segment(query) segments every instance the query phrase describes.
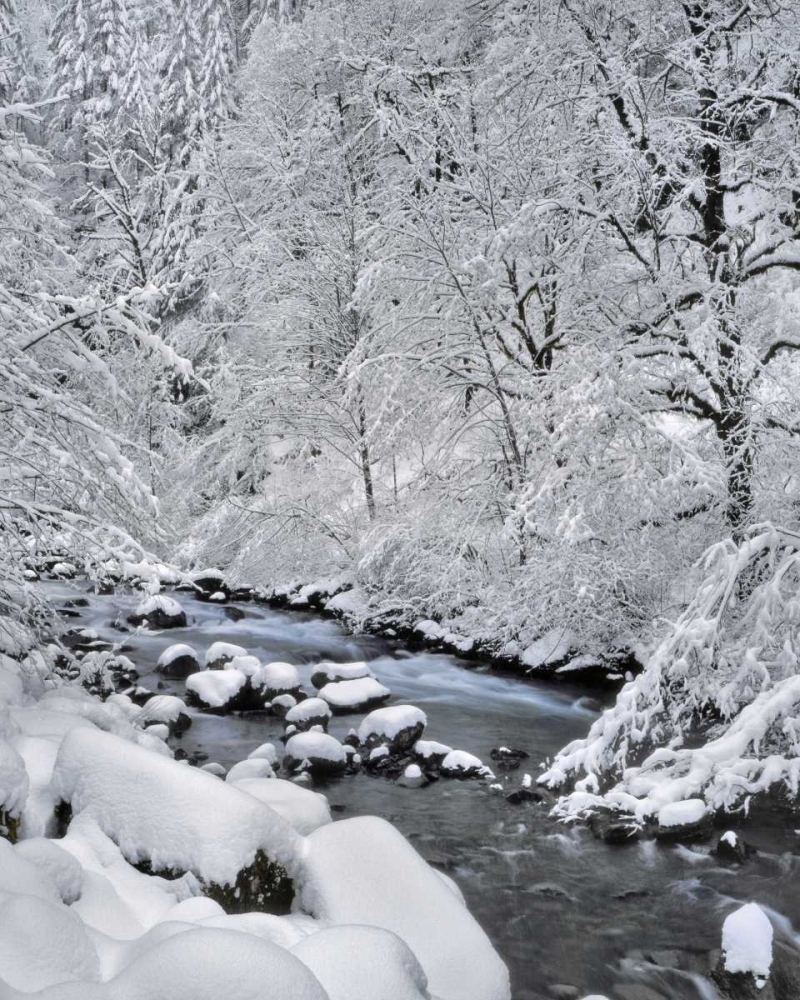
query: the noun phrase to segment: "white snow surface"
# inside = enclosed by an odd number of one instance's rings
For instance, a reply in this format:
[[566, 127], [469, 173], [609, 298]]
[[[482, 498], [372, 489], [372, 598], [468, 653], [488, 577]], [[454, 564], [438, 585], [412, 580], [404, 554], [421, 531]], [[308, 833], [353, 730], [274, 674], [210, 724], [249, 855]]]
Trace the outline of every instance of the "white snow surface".
[[52, 779], [61, 797], [72, 804], [73, 814], [86, 813], [119, 848], [126, 859], [133, 863], [149, 860], [155, 870], [191, 871], [204, 880], [224, 885], [233, 885], [240, 870], [252, 863], [258, 848], [292, 872], [299, 845], [295, 831], [276, 814], [249, 795], [203, 771], [151, 753], [104, 733], [78, 729], [68, 734], [60, 747]]
[[374, 927], [347, 925], [325, 929], [304, 938], [293, 949], [293, 954], [302, 960], [317, 977], [327, 991], [330, 1000], [428, 1000], [427, 979], [419, 961], [403, 940], [392, 932]]
[[418, 740], [413, 747], [413, 752], [426, 760], [434, 756], [440, 756], [444, 757], [453, 750], [450, 746], [434, 741]]
[[329, 683], [346, 680], [351, 680], [375, 676], [366, 662], [362, 661], [342, 663], [336, 663], [328, 661], [324, 661], [314, 665], [313, 673], [325, 673]]
[[211, 663], [224, 658], [231, 659], [237, 656], [243, 656], [249, 654], [245, 648], [238, 645], [221, 641], [216, 641], [205, 651], [204, 663], [207, 668]]
[[769, 976], [772, 960], [773, 927], [769, 919], [758, 904], [752, 902], [743, 906], [728, 916], [723, 924], [722, 943], [725, 969], [730, 973], [752, 973], [756, 980], [765, 979]]
[[141, 723], [154, 722], [165, 723], [176, 722], [181, 715], [189, 715], [189, 710], [181, 698], [169, 695], [156, 695], [148, 700], [139, 712], [137, 721]]
[[392, 740], [404, 730], [413, 728], [419, 724], [424, 728], [427, 724], [427, 717], [423, 711], [415, 706], [405, 705], [397, 705], [376, 709], [368, 714], [359, 727], [358, 736], [361, 743], [365, 743], [376, 737]]
[[274, 772], [272, 766], [269, 761], [263, 758], [253, 758], [238, 762], [233, 765], [227, 773], [225, 779], [229, 783], [233, 783], [242, 781], [246, 779], [269, 779], [274, 777]]
[[373, 677], [363, 677], [358, 679], [346, 680], [326, 684], [319, 692], [319, 697], [325, 700], [331, 707], [341, 709], [354, 708], [363, 704], [390, 697], [391, 691]]
[[708, 814], [708, 807], [702, 799], [693, 798], [667, 804], [661, 808], [658, 814], [658, 825], [663, 828], [669, 828], [698, 823]]
[[286, 751], [287, 755], [298, 761], [314, 758], [335, 762], [344, 762], [347, 758], [342, 744], [334, 737], [324, 733], [312, 730], [304, 733], [298, 733], [290, 737], [286, 744]]
[[565, 659], [568, 655], [575, 642], [575, 637], [569, 629], [562, 627], [557, 627], [550, 630], [527, 647], [522, 654], [521, 661], [524, 665], [532, 669], [537, 669], [559, 661]]
[[479, 758], [465, 751], [459, 750], [452, 750], [447, 755], [442, 762], [441, 767], [442, 771], [469, 771], [473, 769], [478, 769], [485, 777], [495, 777], [492, 771], [487, 767], [483, 763]]
[[285, 718], [288, 723], [306, 722], [308, 719], [321, 717], [328, 718], [331, 716], [331, 710], [327, 702], [318, 697], [303, 700], [290, 709]]
[[296, 667], [288, 663], [276, 661], [265, 664], [258, 675], [253, 680], [253, 684], [257, 682], [268, 689], [280, 691], [290, 691], [300, 687], [301, 681]]
[[159, 610], [172, 617], [180, 615], [183, 610], [181, 606], [177, 600], [162, 594], [155, 594], [144, 598], [136, 607], [135, 614], [146, 616], [154, 611]]
[[241, 671], [229, 669], [223, 670], [211, 670], [195, 673], [186, 678], [186, 689], [193, 692], [205, 705], [211, 708], [219, 708], [224, 706], [241, 691], [247, 680], [245, 676]]
[[275, 747], [272, 743], [268, 742], [259, 746], [248, 755], [248, 759], [257, 759], [261, 758], [265, 759], [274, 766], [279, 763], [279, 759], [277, 751]]
[[246, 778], [236, 780], [236, 788], [253, 796], [276, 812], [300, 834], [306, 836], [318, 828], [331, 822], [331, 816], [328, 802], [324, 795], [283, 779]]
[[182, 643], [177, 643], [170, 646], [162, 652], [157, 661], [159, 666], [167, 666], [177, 659], [183, 657], [189, 657], [196, 662], [198, 662], [198, 657], [196, 652], [190, 645]]
[[243, 654], [237, 654], [224, 664], [224, 670], [237, 670], [244, 674], [247, 678], [252, 678], [261, 672], [262, 666], [260, 661], [256, 656], [247, 653]]
[[307, 838], [305, 854], [297, 881], [296, 904], [317, 918], [339, 924], [364, 924], [392, 931], [408, 944], [424, 969], [431, 994], [442, 1000], [510, 1000], [510, 987], [507, 969], [479, 925], [440, 878], [396, 829], [378, 817], [360, 817], [334, 822], [315, 831]]

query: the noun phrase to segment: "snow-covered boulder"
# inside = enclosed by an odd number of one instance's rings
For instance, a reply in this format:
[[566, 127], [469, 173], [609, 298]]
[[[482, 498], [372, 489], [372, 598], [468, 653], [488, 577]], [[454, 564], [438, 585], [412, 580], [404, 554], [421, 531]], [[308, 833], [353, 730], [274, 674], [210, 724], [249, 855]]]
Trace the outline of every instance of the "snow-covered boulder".
[[12, 842], [16, 840], [21, 815], [28, 798], [30, 782], [24, 761], [19, 752], [7, 742], [0, 739], [0, 835], [8, 838]]
[[249, 680], [238, 670], [226, 670], [203, 671], [190, 675], [186, 680], [187, 701], [192, 705], [220, 714], [241, 709], [243, 699], [242, 694]]
[[721, 861], [742, 864], [746, 861], [748, 857], [756, 853], [756, 849], [744, 841], [742, 837], [734, 831], [728, 830], [721, 835], [711, 853]]
[[335, 683], [341, 681], [358, 679], [366, 677], [374, 677], [373, 673], [366, 662], [335, 663], [324, 661], [316, 665], [311, 677], [311, 682], [314, 687], [319, 689], [330, 683]]
[[302, 870], [296, 881], [301, 909], [317, 918], [339, 924], [359, 924], [383, 928], [399, 936], [415, 955], [427, 976], [429, 992], [441, 1000], [510, 1000], [509, 973], [483, 931], [453, 892], [395, 828], [378, 817], [361, 817], [334, 822], [315, 831], [307, 838]]
[[340, 774], [345, 770], [347, 758], [342, 744], [332, 736], [318, 731], [311, 731], [291, 735], [286, 744], [285, 765], [290, 772], [303, 768], [315, 775], [327, 776]]
[[681, 841], [706, 838], [711, 832], [712, 824], [712, 816], [706, 803], [701, 799], [688, 799], [663, 805], [658, 814], [658, 824], [654, 833], [658, 839], [668, 841]]
[[238, 670], [251, 680], [256, 676], [260, 674], [262, 667], [260, 660], [255, 655], [245, 653], [236, 655], [222, 665], [224, 669], [233, 669]]
[[247, 655], [247, 651], [244, 647], [230, 643], [219, 641], [213, 643], [206, 651], [204, 658], [204, 664], [207, 669], [221, 669], [235, 657]]
[[192, 872], [206, 892], [228, 909], [286, 909], [293, 895], [290, 880], [296, 868], [300, 844], [294, 830], [275, 813], [249, 795], [199, 769], [187, 767], [100, 731], [77, 729], [67, 734], [60, 747], [53, 772], [53, 785], [62, 800], [71, 804], [73, 816], [92, 820], [132, 865], [143, 864], [152, 872], [170, 874]]
[[318, 828], [331, 822], [331, 816], [328, 802], [324, 795], [302, 787], [293, 782], [278, 778], [267, 780], [260, 778], [247, 778], [236, 781], [236, 787], [258, 799], [276, 812], [300, 834], [306, 836]]
[[199, 670], [199, 660], [196, 652], [189, 644], [178, 643], [170, 646], [162, 652], [157, 661], [157, 670], [166, 676], [174, 678], [184, 678]]
[[771, 922], [758, 904], [749, 903], [730, 914], [724, 922], [722, 933], [722, 955], [712, 976], [727, 997], [748, 998], [761, 995], [769, 979], [773, 963], [773, 930]]
[[82, 891], [83, 871], [79, 862], [55, 841], [44, 837], [32, 837], [16, 843], [14, 850], [17, 857], [32, 865], [54, 885], [60, 898], [65, 904], [70, 905], [79, 899]]
[[152, 629], [166, 629], [186, 626], [187, 621], [185, 612], [176, 600], [162, 594], [156, 594], [144, 598], [137, 606], [133, 614], [128, 617], [128, 621], [135, 626], [145, 625]]
[[346, 925], [324, 929], [301, 940], [291, 951], [318, 977], [331, 1000], [428, 1000], [427, 979], [418, 959], [402, 939], [390, 931], [374, 927]]
[[417, 707], [406, 705], [396, 705], [371, 711], [358, 728], [359, 741], [368, 748], [384, 743], [395, 753], [401, 753], [410, 750], [423, 734], [427, 721], [425, 713]]
[[137, 723], [145, 728], [157, 724], [167, 725], [170, 734], [182, 733], [191, 726], [191, 719], [185, 704], [179, 697], [167, 695], [156, 695], [148, 700], [139, 711], [137, 718]]
[[461, 750], [452, 750], [443, 760], [440, 767], [441, 774], [445, 777], [461, 779], [482, 778], [494, 778], [493, 773], [480, 759], [473, 755]]
[[361, 712], [385, 702], [391, 695], [391, 691], [373, 677], [361, 677], [363, 678], [328, 683], [319, 690], [319, 696], [329, 704], [335, 714], [344, 714]]
[[[272, 662], [264, 665], [258, 675], [257, 682], [264, 692], [267, 699], [272, 701], [277, 697], [284, 694], [289, 694], [299, 700], [301, 693], [301, 681], [296, 667], [288, 663], [282, 662]], [[253, 677], [254, 687], [257, 679]]]
[[295, 724], [298, 731], [305, 731], [318, 724], [326, 730], [332, 713], [329, 705], [322, 698], [308, 698], [298, 703], [287, 712], [285, 718], [287, 723]]

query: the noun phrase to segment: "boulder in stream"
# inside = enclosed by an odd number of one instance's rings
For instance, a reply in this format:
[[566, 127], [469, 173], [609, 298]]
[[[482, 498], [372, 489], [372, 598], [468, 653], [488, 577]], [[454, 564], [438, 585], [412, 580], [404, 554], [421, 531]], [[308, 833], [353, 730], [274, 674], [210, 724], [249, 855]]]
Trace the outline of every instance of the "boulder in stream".
[[134, 613], [128, 616], [128, 621], [135, 626], [145, 625], [151, 629], [165, 629], [185, 627], [187, 623], [185, 612], [176, 600], [162, 594], [156, 594], [144, 598], [137, 606]]

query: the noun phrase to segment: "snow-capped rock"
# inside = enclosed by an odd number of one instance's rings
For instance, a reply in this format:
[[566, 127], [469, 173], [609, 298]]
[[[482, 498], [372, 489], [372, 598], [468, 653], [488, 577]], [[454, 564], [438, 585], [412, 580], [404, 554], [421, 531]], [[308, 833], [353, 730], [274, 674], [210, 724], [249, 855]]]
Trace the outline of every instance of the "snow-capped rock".
[[237, 788], [253, 796], [276, 812], [300, 834], [306, 836], [321, 826], [331, 822], [331, 815], [327, 800], [324, 795], [302, 787], [292, 781], [281, 779], [246, 778], [235, 782]]
[[196, 651], [188, 644], [178, 643], [170, 646], [162, 652], [158, 659], [157, 666], [158, 671], [168, 677], [183, 678], [199, 670], [199, 661]]
[[396, 705], [371, 711], [360, 725], [358, 731], [359, 741], [368, 748], [379, 743], [387, 743], [393, 752], [398, 753], [410, 750], [420, 739], [427, 723], [427, 718], [424, 712], [418, 708], [408, 705]]
[[339, 681], [327, 684], [320, 689], [319, 696], [329, 704], [335, 714], [346, 714], [364, 711], [387, 700], [391, 695], [391, 691], [372, 677], [364, 677], [356, 679]]
[[480, 759], [473, 755], [461, 750], [452, 750], [443, 760], [440, 767], [441, 774], [445, 777], [462, 779], [477, 778], [493, 778], [494, 774]]
[[347, 759], [343, 746], [332, 736], [320, 732], [310, 731], [293, 735], [286, 742], [286, 756], [284, 762], [289, 771], [297, 771], [306, 761], [311, 774], [325, 776], [340, 774], [344, 771]]
[[289, 709], [285, 717], [286, 721], [295, 725], [299, 731], [305, 731], [318, 724], [326, 730], [332, 713], [326, 701], [318, 697], [305, 699]]
[[282, 694], [289, 694], [296, 698], [300, 698], [300, 690], [301, 682], [297, 669], [291, 664], [283, 662], [271, 662], [264, 665], [259, 673], [253, 677], [254, 687], [257, 682], [263, 690], [266, 698], [271, 701]]
[[340, 681], [357, 679], [365, 677], [374, 677], [373, 673], [366, 662], [335, 663], [326, 661], [320, 663], [315, 667], [311, 677], [311, 682], [315, 688], [319, 689], [330, 683], [335, 683]]
[[172, 734], [184, 732], [191, 724], [191, 719], [185, 704], [179, 697], [165, 695], [156, 695], [148, 700], [140, 710], [136, 719], [138, 725], [149, 727], [154, 724], [165, 724]]
[[679, 840], [700, 839], [709, 835], [711, 831], [712, 817], [707, 805], [702, 799], [687, 799], [680, 801], [669, 803], [661, 808], [658, 814], [658, 824], [655, 831], [656, 838], [663, 840]]
[[242, 693], [249, 679], [238, 670], [226, 670], [203, 671], [190, 675], [186, 680], [186, 690], [189, 703], [201, 708], [221, 713], [237, 710], [242, 704]]
[[270, 779], [274, 777], [274, 771], [272, 766], [269, 761], [263, 758], [254, 758], [238, 762], [233, 765], [227, 773], [225, 780], [230, 783], [235, 783], [247, 779]]
[[176, 600], [162, 594], [149, 595], [138, 604], [133, 614], [128, 617], [128, 621], [135, 626], [146, 624], [149, 629], [165, 629], [185, 627], [187, 623], [185, 612]]
[[235, 657], [248, 655], [248, 651], [245, 648], [235, 644], [219, 641], [213, 643], [206, 651], [204, 658], [204, 664], [207, 669], [222, 669], [226, 663], [230, 662]]

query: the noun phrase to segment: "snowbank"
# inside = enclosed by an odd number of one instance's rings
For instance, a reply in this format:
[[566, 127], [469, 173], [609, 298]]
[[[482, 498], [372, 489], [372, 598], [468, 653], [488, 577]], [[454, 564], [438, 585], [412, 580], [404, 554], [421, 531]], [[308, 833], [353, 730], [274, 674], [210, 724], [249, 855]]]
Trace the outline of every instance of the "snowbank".
[[191, 871], [205, 883], [232, 886], [242, 870], [252, 864], [259, 849], [271, 860], [279, 863], [292, 874], [299, 844], [295, 832], [274, 812], [241, 791], [200, 770], [184, 766], [169, 758], [161, 757], [101, 732], [79, 729], [66, 735], [57, 756], [53, 779], [61, 797], [72, 804], [73, 814], [86, 813], [133, 864], [149, 862], [154, 870]]
[[425, 971], [431, 993], [441, 1000], [510, 1000], [509, 973], [479, 925], [434, 871], [428, 866], [401, 834], [385, 821], [375, 817], [361, 817], [334, 822], [317, 830], [307, 838], [307, 850], [296, 882], [299, 905], [313, 916], [339, 924], [366, 924], [394, 932], [410, 947]]

